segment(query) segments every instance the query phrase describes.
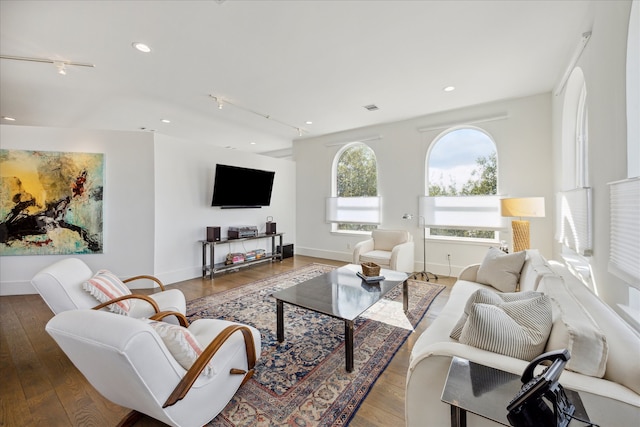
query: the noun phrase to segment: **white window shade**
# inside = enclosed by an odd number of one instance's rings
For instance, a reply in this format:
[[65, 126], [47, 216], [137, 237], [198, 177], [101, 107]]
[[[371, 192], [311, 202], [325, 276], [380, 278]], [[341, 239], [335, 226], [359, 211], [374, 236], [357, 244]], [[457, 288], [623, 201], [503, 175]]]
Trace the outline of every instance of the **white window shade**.
[[498, 230], [508, 228], [505, 219], [501, 217], [500, 206], [500, 196], [421, 196], [419, 202], [419, 214], [424, 220], [424, 226], [434, 228], [487, 230]]
[[326, 199], [326, 222], [365, 224], [381, 224], [381, 197], [331, 197]]
[[610, 240], [609, 271], [637, 288], [640, 288], [640, 177], [609, 183], [610, 201]]
[[581, 255], [586, 256], [591, 256], [593, 252], [592, 191], [591, 187], [586, 187], [563, 192], [557, 193], [557, 204], [558, 214], [556, 215], [558, 222], [556, 229], [556, 238], [559, 242]]

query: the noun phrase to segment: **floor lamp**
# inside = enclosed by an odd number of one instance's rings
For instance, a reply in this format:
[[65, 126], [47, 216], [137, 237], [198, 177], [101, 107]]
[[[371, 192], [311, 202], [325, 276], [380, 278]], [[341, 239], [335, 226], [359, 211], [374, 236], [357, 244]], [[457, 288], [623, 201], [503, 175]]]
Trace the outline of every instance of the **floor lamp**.
[[545, 217], [545, 203], [543, 197], [527, 197], [525, 198], [509, 198], [501, 199], [501, 215], [504, 217], [518, 217], [518, 220], [512, 220], [513, 240], [513, 252], [519, 252], [530, 248], [530, 232], [529, 221], [521, 219], [524, 217]]
[[[419, 224], [422, 223], [423, 237], [423, 270], [419, 272], [415, 272], [410, 276], [410, 280], [411, 279], [430, 282], [429, 275], [433, 276], [434, 280], [438, 280], [438, 276], [431, 272], [426, 271], [426, 242], [427, 238], [426, 234], [425, 219], [422, 215], [418, 218], [420, 219]], [[402, 218], [405, 219], [412, 219], [414, 215], [408, 214], [404, 214]]]

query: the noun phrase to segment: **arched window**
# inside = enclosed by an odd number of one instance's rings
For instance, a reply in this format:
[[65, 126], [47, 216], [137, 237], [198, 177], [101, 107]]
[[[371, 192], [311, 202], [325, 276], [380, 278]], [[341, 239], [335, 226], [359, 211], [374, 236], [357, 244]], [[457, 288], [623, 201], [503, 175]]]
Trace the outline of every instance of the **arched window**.
[[[497, 196], [497, 155], [496, 146], [493, 140], [487, 133], [480, 129], [471, 127], [462, 127], [446, 131], [434, 140], [427, 155], [427, 161], [426, 168], [427, 172], [426, 187], [428, 196]], [[429, 232], [430, 236], [440, 236], [452, 238], [479, 239], [496, 239], [496, 232], [492, 230], [462, 226], [458, 228], [431, 228]], [[473, 198], [466, 198], [464, 202], [472, 204], [462, 207], [469, 213], [475, 209]]]
[[380, 221], [380, 200], [378, 196], [377, 163], [374, 151], [364, 143], [357, 142], [345, 146], [337, 153], [334, 162], [332, 177], [332, 198], [328, 201], [327, 210], [328, 220], [333, 223], [332, 231], [363, 231], [367, 232], [377, 228]]

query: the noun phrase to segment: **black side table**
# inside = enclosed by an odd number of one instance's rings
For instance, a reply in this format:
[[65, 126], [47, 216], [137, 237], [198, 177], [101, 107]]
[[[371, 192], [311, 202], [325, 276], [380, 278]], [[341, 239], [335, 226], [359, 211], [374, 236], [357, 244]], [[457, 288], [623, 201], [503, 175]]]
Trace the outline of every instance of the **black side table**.
[[[466, 427], [466, 411], [470, 412], [506, 426], [510, 426], [507, 416], [507, 406], [522, 386], [520, 376], [473, 362], [459, 357], [454, 357], [451, 363], [442, 395], [441, 400], [451, 406], [451, 427]], [[589, 421], [586, 411], [578, 393], [564, 388], [565, 392], [575, 407], [574, 417]]]

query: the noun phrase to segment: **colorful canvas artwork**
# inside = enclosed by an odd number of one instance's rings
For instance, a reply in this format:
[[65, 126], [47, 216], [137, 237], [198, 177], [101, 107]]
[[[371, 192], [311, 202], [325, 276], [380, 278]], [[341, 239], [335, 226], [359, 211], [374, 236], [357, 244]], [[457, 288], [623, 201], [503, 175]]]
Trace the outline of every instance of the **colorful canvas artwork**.
[[14, 150], [0, 149], [0, 255], [90, 254], [103, 252], [103, 199], [104, 155], [100, 153], [84, 153]]

